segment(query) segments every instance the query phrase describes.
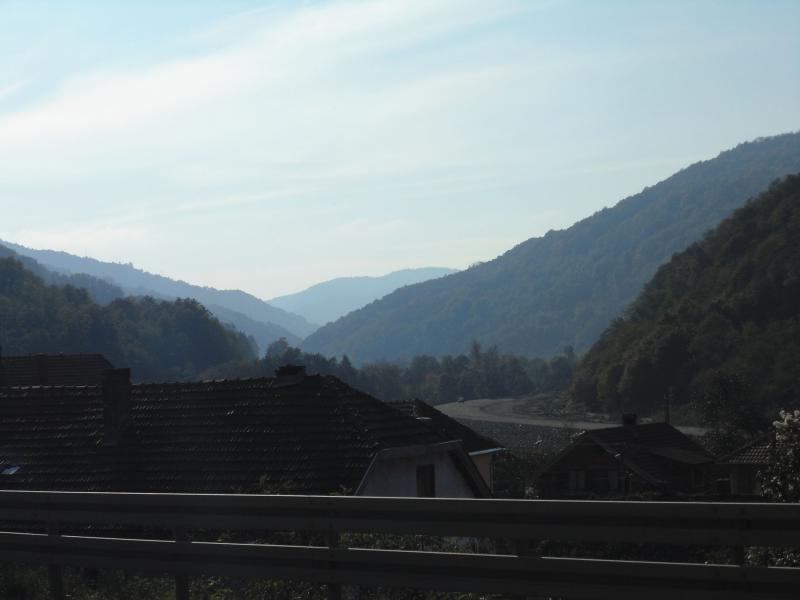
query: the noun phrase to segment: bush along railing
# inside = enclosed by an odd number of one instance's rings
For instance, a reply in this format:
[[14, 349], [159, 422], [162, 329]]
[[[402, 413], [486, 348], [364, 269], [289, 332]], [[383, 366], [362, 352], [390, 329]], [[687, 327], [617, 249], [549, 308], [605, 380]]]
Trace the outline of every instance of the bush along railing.
[[[188, 599], [190, 577], [207, 575], [301, 581], [327, 586], [329, 599], [341, 597], [341, 586], [390, 587], [548, 597], [619, 598], [796, 598], [800, 583], [800, 568], [744, 565], [744, 547], [790, 547], [800, 545], [800, 504], [701, 503], [383, 498], [336, 496], [293, 496], [0, 491], [0, 560], [49, 565], [51, 595], [56, 600], [65, 598], [60, 570], [65, 566], [120, 569], [137, 573], [172, 574], [176, 583], [176, 599]], [[627, 550], [614, 555], [614, 548], [642, 546], [732, 548], [730, 564], [631, 560]], [[447, 537], [450, 551], [402, 550], [374, 547], [378, 534]], [[499, 540], [493, 553], [470, 551], [478, 539]], [[611, 551], [589, 558], [564, 557], [599, 545]], [[297, 532], [280, 538], [280, 545], [258, 532]], [[566, 547], [561, 556], [535, 555], [546, 548]], [[363, 538], [370, 538], [370, 547], [353, 547]], [[243, 532], [210, 537], [209, 532]], [[244, 543], [230, 539], [261, 539]]]

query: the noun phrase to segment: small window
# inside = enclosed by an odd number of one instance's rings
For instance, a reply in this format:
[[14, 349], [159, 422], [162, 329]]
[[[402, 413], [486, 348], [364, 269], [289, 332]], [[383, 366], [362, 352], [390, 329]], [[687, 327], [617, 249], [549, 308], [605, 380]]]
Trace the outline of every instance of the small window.
[[569, 490], [586, 490], [586, 472], [583, 470], [570, 470], [569, 473]]
[[703, 470], [696, 467], [693, 471], [693, 483], [694, 487], [702, 487], [705, 483], [705, 479]]
[[417, 497], [435, 497], [435, 470], [433, 464], [429, 464], [425, 465], [421, 465], [416, 467], [417, 493]]
[[608, 487], [609, 491], [618, 491], [620, 487], [619, 484], [619, 474], [618, 470], [608, 470]]

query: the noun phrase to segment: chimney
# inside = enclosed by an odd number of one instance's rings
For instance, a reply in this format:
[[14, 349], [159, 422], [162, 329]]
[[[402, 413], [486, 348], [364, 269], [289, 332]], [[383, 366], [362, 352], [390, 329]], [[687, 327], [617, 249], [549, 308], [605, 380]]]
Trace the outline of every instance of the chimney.
[[637, 413], [622, 413], [622, 424], [625, 426], [635, 426], [637, 423]]
[[293, 365], [289, 364], [278, 368], [275, 373], [274, 387], [286, 387], [300, 383], [305, 379], [306, 375], [305, 366], [299, 365]]
[[130, 369], [114, 369], [106, 370], [103, 375], [102, 390], [104, 406], [104, 425], [103, 446], [117, 446], [120, 442], [123, 432], [128, 420], [130, 409], [130, 394], [131, 390], [130, 375]]

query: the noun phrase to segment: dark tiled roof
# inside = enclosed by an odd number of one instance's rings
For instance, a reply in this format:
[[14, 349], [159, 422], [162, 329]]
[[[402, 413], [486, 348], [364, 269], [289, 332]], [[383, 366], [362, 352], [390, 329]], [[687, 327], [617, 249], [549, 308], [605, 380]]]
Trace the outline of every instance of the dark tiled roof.
[[708, 462], [713, 460], [713, 456], [702, 447], [670, 424], [664, 423], [651, 423], [649, 424], [627, 425], [609, 428], [591, 430], [587, 434], [605, 445], [614, 445], [625, 444], [656, 451], [667, 451], [673, 455], [669, 458], [683, 462]]
[[104, 372], [114, 367], [102, 354], [77, 354], [69, 355], [61, 354], [58, 355], [8, 356], [0, 357], [0, 386], [68, 385], [96, 385], [102, 382]]
[[391, 405], [416, 418], [430, 419], [429, 425], [437, 431], [444, 441], [455, 440], [461, 440], [465, 450], [469, 453], [495, 449], [503, 447], [500, 443], [490, 438], [480, 434], [439, 411], [426, 403], [419, 400], [393, 403]]
[[666, 423], [653, 423], [649, 424], [626, 425], [610, 428], [592, 430], [583, 435], [595, 441], [611, 453], [620, 454], [627, 466], [653, 482], [662, 482], [670, 480], [675, 474], [680, 465], [699, 465], [712, 463], [715, 458], [701, 446], [672, 426]]
[[630, 425], [585, 431], [576, 438], [574, 442], [564, 449], [552, 463], [539, 473], [538, 477], [543, 477], [558, 471], [560, 465], [578, 449], [587, 445], [596, 445], [615, 459], [623, 461], [627, 468], [649, 483], [659, 487], [679, 480], [688, 467], [711, 464], [714, 460], [713, 456], [703, 448], [671, 425], [663, 423]]
[[333, 377], [310, 376], [295, 385], [276, 386], [274, 379], [135, 385], [131, 386], [130, 413], [122, 443], [116, 448], [103, 446], [104, 405], [102, 387], [7, 388], [0, 390], [0, 467], [21, 467], [15, 474], [0, 476], [0, 487], [15, 488], [205, 492], [242, 492], [283, 489], [299, 493], [328, 493], [343, 488], [355, 490], [375, 453], [383, 448], [440, 442], [439, 436], [429, 427], [394, 408], [353, 389]]
[[745, 465], [749, 464], [754, 465], [765, 465], [770, 464], [769, 448], [770, 440], [768, 436], [763, 436], [749, 443], [721, 460], [720, 463], [734, 465], [740, 464]]
[[9, 489], [13, 488], [83, 490], [93, 491], [111, 489], [114, 478], [110, 454], [100, 447], [103, 423], [103, 396], [100, 386], [60, 387], [24, 387], [0, 389], [0, 470], [19, 468], [13, 475], [0, 474], [0, 488]]

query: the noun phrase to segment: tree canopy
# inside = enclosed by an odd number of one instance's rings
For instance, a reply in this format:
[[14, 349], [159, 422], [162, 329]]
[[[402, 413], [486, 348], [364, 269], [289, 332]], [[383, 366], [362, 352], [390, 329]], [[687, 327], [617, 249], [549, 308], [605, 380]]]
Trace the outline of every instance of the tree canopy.
[[226, 328], [195, 300], [159, 301], [149, 297], [116, 299], [105, 306], [96, 303], [86, 290], [70, 285], [48, 285], [13, 258], [2, 258], [0, 262], [0, 341], [4, 355], [19, 355], [45, 353], [103, 353], [114, 365], [131, 367], [133, 376], [138, 380], [171, 380], [192, 378], [211, 365], [254, 358], [251, 342], [240, 333]]
[[616, 320], [580, 362], [572, 388], [574, 398], [588, 407], [647, 413], [659, 409], [668, 394], [679, 405], [712, 394], [721, 377], [736, 380], [747, 389], [748, 400], [762, 412], [775, 412], [800, 397], [797, 367], [800, 363], [800, 186], [800, 175], [792, 175], [772, 186], [717, 227], [700, 242], [678, 254], [656, 274], [622, 318]]
[[503, 355], [494, 347], [485, 350], [477, 343], [473, 343], [469, 353], [455, 356], [436, 357], [421, 354], [404, 363], [377, 362], [355, 367], [346, 354], [339, 361], [336, 357], [329, 358], [290, 346], [286, 340], [279, 340], [271, 345], [263, 358], [257, 361], [228, 364], [209, 369], [204, 376], [213, 378], [270, 377], [280, 367], [287, 364], [305, 365], [307, 372], [334, 375], [346, 382], [384, 401], [396, 401], [417, 398], [433, 404], [487, 397], [506, 397], [540, 393], [552, 393], [564, 391], [568, 387], [577, 360], [571, 348], [564, 349], [564, 353], [549, 360]]

